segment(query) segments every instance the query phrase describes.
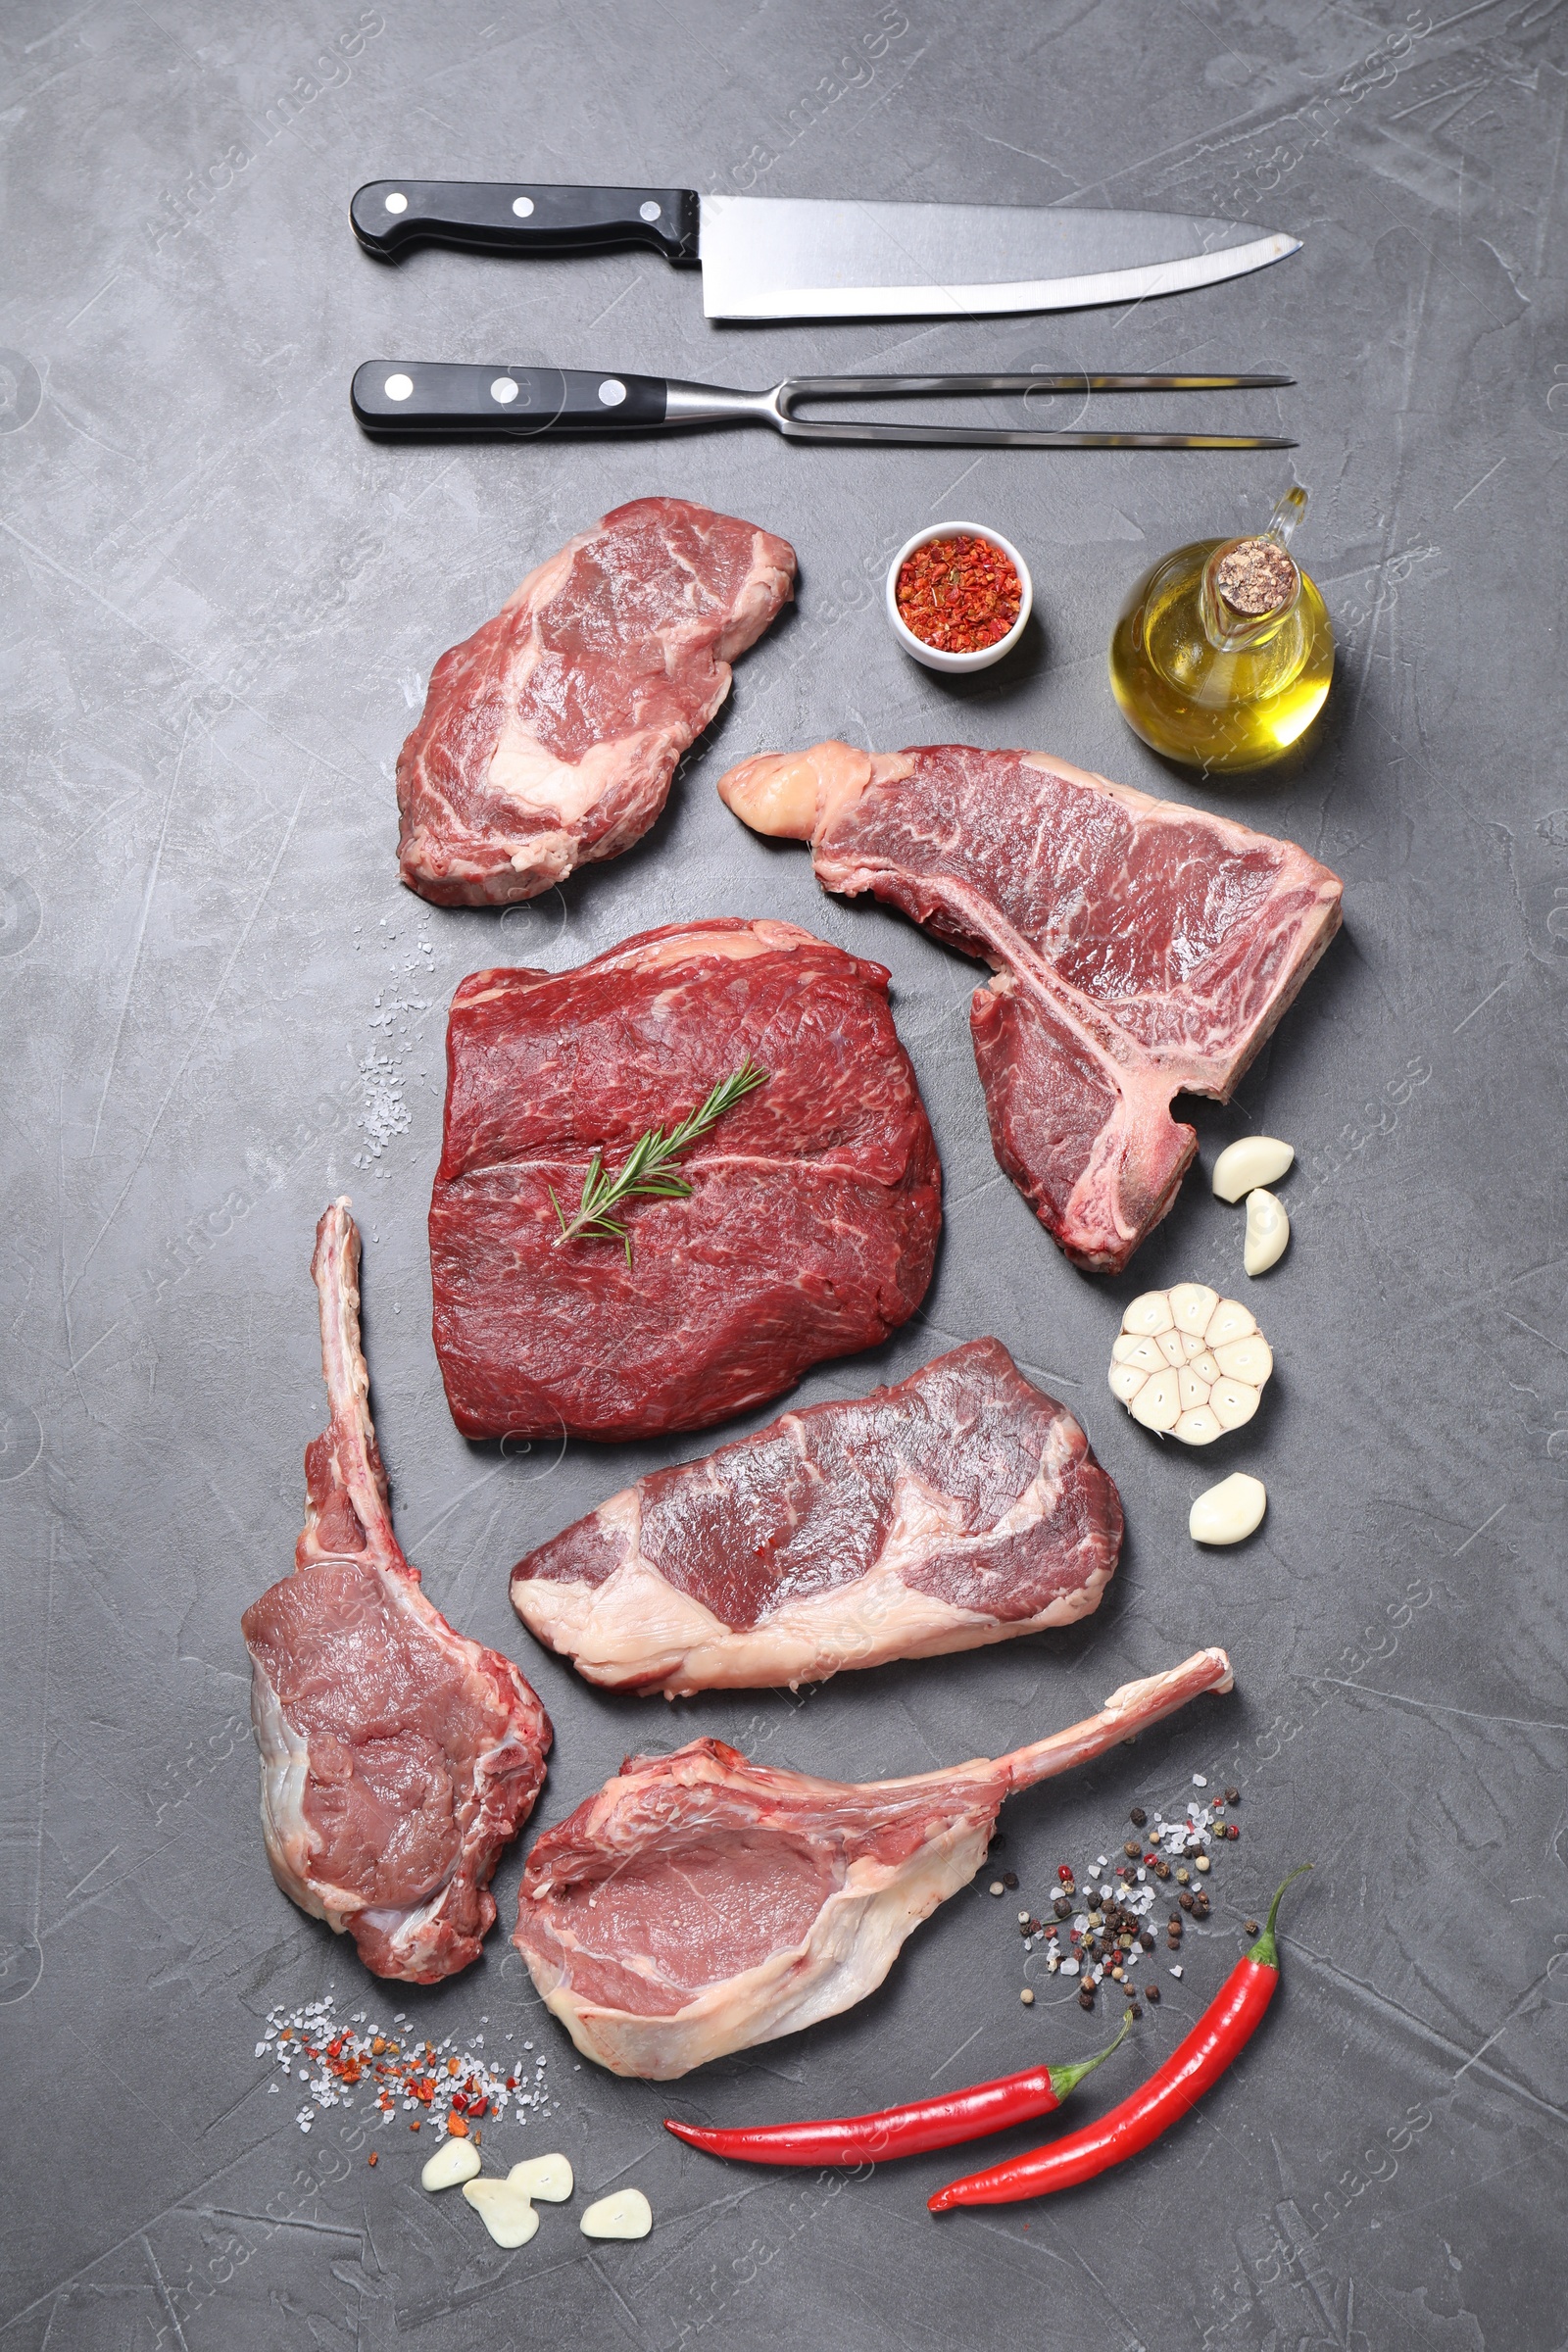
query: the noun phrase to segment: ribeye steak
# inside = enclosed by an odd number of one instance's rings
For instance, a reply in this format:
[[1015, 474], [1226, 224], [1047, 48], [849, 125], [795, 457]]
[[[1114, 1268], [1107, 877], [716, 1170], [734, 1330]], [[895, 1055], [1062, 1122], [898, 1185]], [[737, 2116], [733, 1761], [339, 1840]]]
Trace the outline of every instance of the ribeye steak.
[[[450, 1014], [445, 1142], [430, 1209], [435, 1342], [453, 1416], [466, 1437], [626, 1438], [707, 1427], [774, 1398], [814, 1362], [876, 1345], [915, 1310], [930, 1281], [940, 1222], [940, 1172], [928, 1118], [888, 1009], [886, 971], [784, 923], [720, 918], [643, 933], [572, 971], [503, 969], [474, 973], [459, 987]], [[629, 1202], [632, 1264], [613, 1242], [579, 1237], [563, 1246], [553, 1197], [575, 1208], [596, 1151], [612, 1171], [646, 1131], [674, 1126], [750, 1056], [769, 1073], [679, 1163], [694, 1197]]]
[[796, 1685], [848, 1668], [961, 1650], [1076, 1620], [1096, 1608], [1116, 1564], [1123, 1525], [1118, 1496], [1072, 1414], [1024, 1379], [1000, 1342], [984, 1338], [944, 1354], [897, 1387], [800, 1409], [705, 1458], [650, 1474], [522, 1560], [513, 1572], [512, 1600], [529, 1630], [599, 1685], [685, 1695], [705, 1688]]
[[392, 1530], [387, 1484], [370, 1419], [359, 1322], [359, 1235], [344, 1199], [320, 1218], [312, 1269], [318, 1292], [330, 1425], [306, 1450], [307, 1515], [293, 1570], [244, 1612], [243, 1631], [253, 1660], [252, 1716], [262, 1761], [262, 1825], [277, 1884], [307, 1911], [353, 1936], [362, 1958], [377, 1975], [430, 1984], [474, 1960], [497, 1910], [488, 1886], [500, 1853], [534, 1805], [553, 1733], [531, 1688], [508, 1658], [458, 1634], [427, 1599]]
[[436, 904], [499, 904], [532, 898], [588, 861], [615, 857], [643, 835], [663, 808], [677, 760], [726, 700], [733, 660], [755, 643], [792, 595], [797, 559], [787, 542], [752, 524], [675, 498], [648, 498], [617, 508], [528, 575], [496, 616], [435, 663], [421, 719], [404, 744], [397, 770], [402, 879]]
[[705, 1738], [662, 1757], [639, 1756], [532, 1847], [521, 1881], [515, 1940], [538, 1989], [582, 2053], [618, 2074], [668, 2081], [707, 2061], [782, 2035], [847, 2009], [881, 1984], [909, 1932], [971, 1878], [984, 1858], [1002, 1801], [1012, 1792], [1105, 1751], [1202, 1692], [1232, 1688], [1225, 1651], [1206, 1648], [1174, 1669], [1117, 1690], [1099, 1714], [1008, 1756], [869, 1785], [847, 1785], [752, 1764], [729, 1745]]
[[1042, 754], [947, 745], [873, 756], [831, 741], [800, 754], [762, 756], [730, 770], [717, 787], [729, 806], [759, 832], [810, 840], [817, 878], [834, 893], [875, 893], [952, 946], [992, 964], [994, 977], [973, 996], [970, 1025], [998, 1159], [1071, 1259], [1091, 1271], [1118, 1271], [1169, 1206], [1196, 1149], [1196, 1131], [1169, 1115], [1178, 1090], [1226, 1100], [1340, 925], [1341, 881], [1298, 848], [1184, 805], [1156, 801]]

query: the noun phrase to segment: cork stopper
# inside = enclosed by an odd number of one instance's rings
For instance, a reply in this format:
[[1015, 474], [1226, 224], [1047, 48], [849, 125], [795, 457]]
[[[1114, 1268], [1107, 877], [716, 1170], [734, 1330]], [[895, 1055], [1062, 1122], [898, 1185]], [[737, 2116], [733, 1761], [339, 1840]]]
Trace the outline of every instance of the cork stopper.
[[1298, 583], [1298, 569], [1286, 551], [1273, 539], [1262, 537], [1241, 541], [1224, 556], [1214, 576], [1217, 589], [1232, 610], [1254, 619], [1284, 609], [1296, 595]]

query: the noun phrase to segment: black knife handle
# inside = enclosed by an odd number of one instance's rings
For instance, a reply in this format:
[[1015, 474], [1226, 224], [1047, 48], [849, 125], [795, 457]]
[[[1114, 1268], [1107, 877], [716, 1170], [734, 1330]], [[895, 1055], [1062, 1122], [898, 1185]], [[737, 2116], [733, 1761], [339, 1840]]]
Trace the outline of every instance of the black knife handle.
[[589, 431], [621, 431], [662, 426], [666, 419], [666, 378], [622, 373], [416, 362], [369, 361], [356, 369], [350, 399], [360, 425], [376, 434], [419, 434], [481, 430], [520, 438]]
[[350, 206], [351, 225], [364, 248], [384, 259], [394, 259], [417, 242], [432, 242], [522, 256], [575, 253], [634, 244], [654, 247], [674, 264], [698, 262], [699, 199], [694, 190], [639, 187], [602, 188], [533, 183], [441, 182], [407, 179], [367, 183], [356, 192]]

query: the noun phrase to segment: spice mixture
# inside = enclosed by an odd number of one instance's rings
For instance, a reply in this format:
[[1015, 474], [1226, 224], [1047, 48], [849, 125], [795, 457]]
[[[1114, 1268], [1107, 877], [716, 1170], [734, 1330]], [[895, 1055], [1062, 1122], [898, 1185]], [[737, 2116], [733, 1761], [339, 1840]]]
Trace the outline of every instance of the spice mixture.
[[1016, 568], [999, 549], [971, 535], [962, 535], [922, 544], [902, 564], [895, 587], [898, 613], [909, 631], [935, 650], [957, 653], [977, 651], [999, 643], [1016, 624], [1021, 605], [1021, 585]]
[[[486, 2059], [482, 2032], [465, 2048], [451, 2034], [436, 2043], [418, 2034], [401, 2011], [385, 2030], [361, 2010], [341, 2019], [329, 1994], [291, 2012], [280, 2005], [271, 2011], [254, 2052], [307, 2086], [307, 2097], [294, 2120], [308, 2133], [318, 2111], [356, 2105], [357, 2094], [379, 2111], [383, 2125], [407, 2114], [413, 2132], [429, 2121], [438, 2136], [469, 2137], [478, 2145], [484, 2122], [555, 2111], [543, 2080], [548, 2057], [540, 2052], [530, 2061], [521, 2055]], [[519, 2051], [533, 2053], [533, 2041], [523, 2040]]]
[[[1161, 1993], [1155, 1977], [1157, 1936], [1150, 1921], [1165, 1890], [1174, 1898], [1164, 1932], [1165, 1964], [1174, 1978], [1182, 1978], [1181, 1949], [1186, 1919], [1204, 1920], [1211, 1909], [1205, 1882], [1217, 1853], [1240, 1837], [1240, 1827], [1226, 1816], [1241, 1801], [1238, 1789], [1229, 1787], [1219, 1795], [1189, 1800], [1183, 1817], [1167, 1820], [1156, 1810], [1152, 1822], [1141, 1805], [1129, 1815], [1133, 1832], [1113, 1867], [1104, 1853], [1097, 1858], [1081, 1890], [1072, 1865], [1060, 1863], [1048, 1920], [1020, 1910], [1017, 1923], [1026, 1953], [1043, 1948], [1049, 1975], [1079, 1980], [1078, 2000], [1084, 2009], [1093, 2010], [1098, 1989], [1122, 1992], [1138, 2018], [1144, 2001], [1157, 2006]], [[994, 1896], [1018, 1886], [1018, 1876], [1010, 1870], [989, 1885]], [[1206, 1788], [1206, 1776], [1194, 1774], [1194, 1788]]]

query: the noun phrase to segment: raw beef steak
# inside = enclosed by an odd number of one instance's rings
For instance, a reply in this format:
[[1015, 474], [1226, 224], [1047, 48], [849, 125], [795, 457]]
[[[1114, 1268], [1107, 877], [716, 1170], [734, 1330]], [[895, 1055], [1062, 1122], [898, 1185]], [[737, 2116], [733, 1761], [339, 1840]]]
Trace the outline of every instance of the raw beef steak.
[[1116, 1564], [1123, 1525], [1118, 1496], [1073, 1415], [1024, 1379], [1000, 1342], [984, 1338], [943, 1355], [898, 1387], [802, 1409], [705, 1458], [648, 1475], [522, 1560], [512, 1574], [512, 1600], [529, 1630], [597, 1684], [682, 1695], [712, 1687], [795, 1686], [844, 1669], [965, 1649], [1078, 1619], [1096, 1608]]
[[968, 1883], [984, 1858], [1004, 1798], [1127, 1740], [1202, 1692], [1233, 1688], [1227, 1653], [1209, 1647], [1165, 1672], [1118, 1689], [1098, 1714], [1011, 1754], [869, 1785], [843, 1784], [754, 1764], [727, 1743], [704, 1738], [663, 1756], [632, 1756], [603, 1788], [536, 1841], [523, 1871], [514, 1938], [538, 1990], [585, 2056], [620, 2075], [671, 2081], [707, 2061], [775, 2038], [846, 2010], [881, 1984], [906, 1936], [947, 1897]]
[[[777, 1396], [812, 1363], [877, 1345], [915, 1310], [929, 1284], [940, 1222], [940, 1172], [929, 1121], [887, 1005], [888, 972], [784, 923], [721, 918], [645, 932], [573, 971], [500, 969], [473, 974], [459, 987], [450, 1015], [444, 1147], [430, 1208], [435, 1342], [454, 1420], [466, 1437], [627, 1438], [708, 1427]], [[612, 1242], [580, 1238], [563, 1246], [552, 1193], [574, 1209], [596, 1151], [613, 1171], [647, 1130], [672, 1127], [751, 1056], [769, 1073], [679, 1162], [694, 1197], [629, 1202], [632, 1263]]]
[[528, 899], [562, 881], [580, 863], [615, 857], [641, 837], [662, 810], [677, 760], [727, 699], [732, 661], [757, 641], [792, 595], [797, 558], [787, 542], [749, 523], [681, 500], [652, 497], [619, 507], [528, 575], [496, 616], [435, 663], [421, 719], [404, 744], [397, 770], [402, 879], [436, 904], [499, 904]]
[[369, 1416], [359, 1322], [359, 1236], [344, 1199], [323, 1214], [312, 1268], [318, 1292], [330, 1425], [306, 1450], [307, 1516], [293, 1571], [245, 1611], [242, 1630], [253, 1660], [252, 1716], [262, 1761], [262, 1824], [269, 1858], [279, 1886], [307, 1911], [353, 1936], [362, 1958], [377, 1975], [430, 1984], [474, 1960], [497, 1912], [488, 1885], [501, 1850], [527, 1817], [543, 1779], [552, 1728], [532, 1690], [509, 1659], [458, 1634], [426, 1598], [392, 1531], [386, 1480]]
[[727, 772], [717, 789], [736, 813], [761, 833], [810, 840], [818, 880], [838, 894], [873, 892], [956, 949], [992, 964], [994, 977], [973, 996], [970, 1026], [998, 1159], [1070, 1258], [1088, 1270], [1117, 1272], [1169, 1206], [1196, 1150], [1196, 1131], [1169, 1115], [1179, 1090], [1226, 1100], [1340, 925], [1341, 881], [1298, 848], [1183, 805], [1160, 802], [1041, 754], [946, 745], [873, 756], [831, 741], [805, 753], [759, 757]]

